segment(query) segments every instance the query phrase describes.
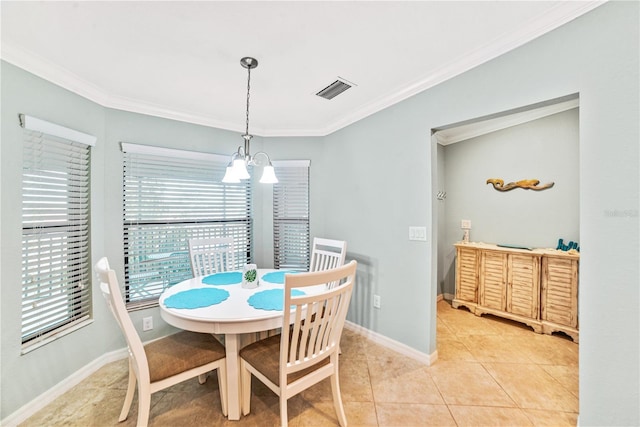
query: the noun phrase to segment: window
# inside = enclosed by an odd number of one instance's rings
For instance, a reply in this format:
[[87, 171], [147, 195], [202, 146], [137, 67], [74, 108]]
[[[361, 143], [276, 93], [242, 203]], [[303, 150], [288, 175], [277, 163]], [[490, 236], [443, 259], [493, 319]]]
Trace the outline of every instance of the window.
[[219, 155], [123, 143], [124, 160], [123, 177], [123, 209], [125, 284], [124, 295], [128, 308], [133, 309], [156, 305], [159, 295], [167, 288], [192, 276], [188, 251], [188, 239], [193, 238], [232, 236], [235, 244], [237, 269], [252, 260], [251, 181], [247, 180], [239, 184], [225, 184], [221, 182], [229, 157]]
[[310, 243], [309, 222], [309, 161], [273, 161], [279, 181], [273, 188], [274, 268], [308, 270], [310, 259], [309, 241]]
[[91, 315], [90, 262], [89, 257], [90, 147], [96, 143], [94, 137], [28, 116], [20, 115], [21, 124], [24, 128], [23, 135], [22, 214], [22, 287], [21, 332], [23, 351], [33, 349], [89, 323]]

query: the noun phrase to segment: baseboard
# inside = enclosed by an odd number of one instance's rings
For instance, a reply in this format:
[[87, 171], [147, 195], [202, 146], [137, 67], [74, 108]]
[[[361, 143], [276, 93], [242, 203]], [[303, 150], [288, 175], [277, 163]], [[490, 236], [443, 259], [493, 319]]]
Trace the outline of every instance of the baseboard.
[[107, 364], [128, 357], [127, 349], [123, 348], [103, 355], [94, 360], [57, 384], [2, 420], [0, 421], [0, 425], [4, 427], [15, 427], [48, 405], [85, 379]]
[[[7, 427], [15, 427], [48, 405], [85, 379], [107, 364], [126, 358], [128, 354], [126, 347], [122, 349], [107, 353], [99, 357], [91, 362], [17, 410], [4, 419], [0, 421], [0, 426]], [[377, 333], [354, 323], [346, 321], [344, 327], [374, 342], [406, 356], [412, 358], [430, 366], [437, 360], [437, 350], [430, 354], [426, 354], [418, 351], [406, 345]]]
[[437, 302], [438, 302], [444, 299], [444, 300], [451, 301], [455, 298], [455, 295], [453, 294], [448, 293], [445, 293], [437, 295]]
[[437, 359], [437, 350], [430, 354], [420, 352], [404, 344], [394, 340], [349, 321], [345, 321], [345, 328], [357, 333], [374, 342], [390, 349], [406, 356], [412, 358], [429, 366], [433, 365]]

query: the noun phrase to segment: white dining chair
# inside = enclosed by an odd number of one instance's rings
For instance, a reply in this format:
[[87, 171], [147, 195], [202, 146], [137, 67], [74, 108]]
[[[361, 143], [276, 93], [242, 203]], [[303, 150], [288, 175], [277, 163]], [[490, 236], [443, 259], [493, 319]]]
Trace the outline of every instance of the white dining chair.
[[314, 237], [313, 241], [311, 259], [309, 271], [320, 271], [334, 268], [343, 265], [345, 261], [347, 245], [345, 241]]
[[182, 331], [144, 345], [141, 340], [126, 309], [115, 272], [109, 266], [108, 259], [103, 257], [95, 265], [94, 269], [97, 274], [101, 290], [126, 340], [129, 356], [129, 379], [124, 404], [119, 417], [120, 422], [126, 420], [132, 403], [137, 383], [138, 399], [138, 411], [137, 426], [147, 426], [150, 410], [151, 394], [197, 376], [201, 384], [205, 382], [207, 373], [217, 369], [222, 413], [227, 416], [227, 393], [225, 348], [210, 334]]
[[[313, 240], [313, 244], [309, 271], [321, 271], [338, 267], [345, 264], [347, 242], [343, 241], [316, 237]], [[332, 287], [336, 285], [336, 283], [328, 283], [327, 287]]]
[[[340, 425], [346, 427], [347, 423], [340, 392], [339, 379], [338, 349], [354, 285], [357, 264], [355, 260], [343, 266], [324, 271], [285, 275], [283, 307], [292, 307], [283, 311], [283, 325], [292, 325], [283, 329], [289, 332], [273, 336], [249, 345], [239, 351], [241, 367], [242, 413], [247, 416], [250, 412], [251, 390], [251, 377], [254, 376], [279, 396], [281, 425], [286, 427], [288, 423], [287, 403], [288, 399], [326, 378], [330, 378], [334, 406]], [[304, 292], [306, 288], [324, 284], [330, 282], [341, 283], [332, 289], [323, 288], [323, 292], [297, 296], [291, 296], [291, 290], [295, 288]]]
[[198, 277], [215, 273], [227, 271], [235, 269], [235, 249], [233, 237], [220, 237], [218, 238], [194, 238], [189, 240], [189, 252], [192, 270], [194, 277]]

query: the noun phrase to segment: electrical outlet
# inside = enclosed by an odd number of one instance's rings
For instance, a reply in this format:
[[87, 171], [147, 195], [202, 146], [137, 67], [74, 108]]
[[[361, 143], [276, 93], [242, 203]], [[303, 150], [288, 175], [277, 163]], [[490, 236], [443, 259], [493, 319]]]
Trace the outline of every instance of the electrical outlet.
[[461, 220], [461, 229], [467, 229], [467, 230], [471, 229], [471, 221], [469, 220]]
[[379, 309], [381, 306], [381, 297], [378, 295], [374, 295], [373, 298], [373, 307]]
[[153, 329], [153, 317], [147, 317], [143, 318], [143, 331], [148, 331]]

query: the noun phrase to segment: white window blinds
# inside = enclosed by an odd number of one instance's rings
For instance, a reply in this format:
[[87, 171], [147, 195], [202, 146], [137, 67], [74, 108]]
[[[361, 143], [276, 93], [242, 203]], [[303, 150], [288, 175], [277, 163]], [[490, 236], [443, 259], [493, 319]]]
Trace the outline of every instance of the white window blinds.
[[[90, 148], [95, 142], [95, 137], [27, 116], [20, 115], [21, 125], [25, 128], [23, 132], [22, 223], [22, 339], [23, 349], [34, 348], [82, 326], [90, 321], [91, 309], [90, 265], [89, 256]], [[39, 130], [46, 130], [52, 133], [44, 133]]]
[[273, 161], [274, 167], [279, 181], [273, 188], [274, 268], [308, 270], [310, 254], [309, 245], [310, 238], [309, 233], [309, 161]]
[[229, 157], [217, 155], [123, 143], [124, 161], [123, 215], [125, 270], [125, 286], [124, 293], [127, 305], [131, 309], [157, 304], [158, 297], [167, 287], [193, 276], [190, 265], [188, 250], [188, 239], [195, 238], [232, 236], [234, 240], [236, 251], [236, 269], [252, 260], [251, 181], [235, 184], [225, 184], [221, 182]]

